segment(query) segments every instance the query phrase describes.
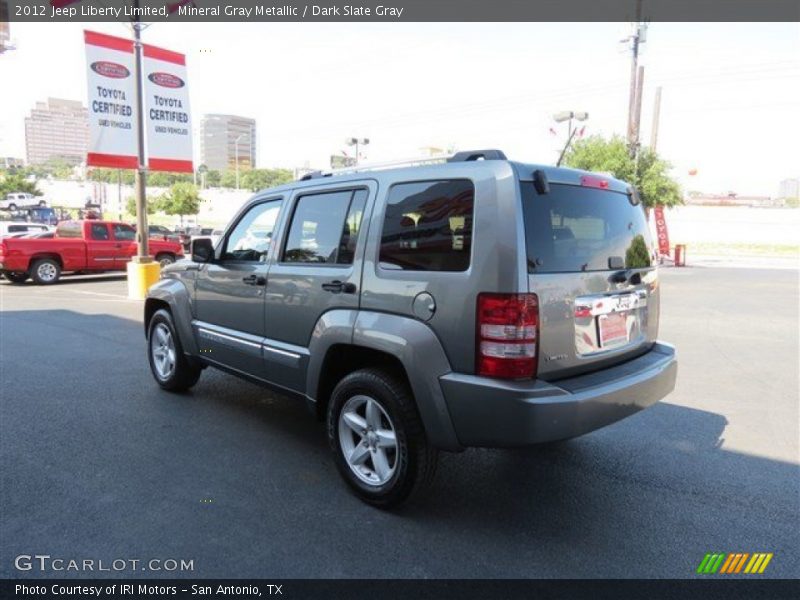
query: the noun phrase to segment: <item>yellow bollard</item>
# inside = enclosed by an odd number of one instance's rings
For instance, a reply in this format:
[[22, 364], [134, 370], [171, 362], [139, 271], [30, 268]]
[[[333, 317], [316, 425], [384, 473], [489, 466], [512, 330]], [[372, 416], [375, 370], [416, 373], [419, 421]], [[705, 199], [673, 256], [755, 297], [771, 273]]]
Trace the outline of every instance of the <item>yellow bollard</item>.
[[143, 263], [133, 261], [127, 262], [127, 272], [128, 296], [130, 299], [143, 300], [146, 296], [149, 287], [158, 281], [160, 277], [160, 264], [155, 261]]

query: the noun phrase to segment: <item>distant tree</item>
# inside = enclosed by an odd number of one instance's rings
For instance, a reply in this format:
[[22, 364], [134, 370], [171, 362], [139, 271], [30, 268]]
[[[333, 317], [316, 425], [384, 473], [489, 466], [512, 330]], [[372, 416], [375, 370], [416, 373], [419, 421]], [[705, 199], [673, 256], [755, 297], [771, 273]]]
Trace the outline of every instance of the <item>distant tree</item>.
[[15, 192], [24, 193], [28, 193], [37, 196], [41, 196], [42, 192], [38, 190], [37, 181], [31, 182], [23, 174], [17, 173], [7, 173], [0, 182], [0, 197], [5, 198], [6, 194]]
[[[225, 188], [236, 188], [236, 177], [235, 170], [229, 170], [222, 173], [220, 180], [219, 186]], [[241, 178], [241, 172], [240, 175]]]
[[[127, 214], [134, 216], [136, 215], [136, 200], [135, 196], [128, 196], [126, 199], [126, 210]], [[156, 210], [156, 205], [160, 199], [150, 199], [148, 198], [146, 202], [147, 214], [153, 214]]]
[[118, 183], [118, 179], [121, 174], [122, 183], [126, 185], [133, 185], [135, 177], [135, 171], [128, 169], [121, 170], [102, 168], [91, 168], [87, 176], [89, 180], [107, 183]]
[[210, 170], [205, 173], [207, 187], [219, 187], [221, 182], [221, 175], [219, 171], [215, 170]]
[[74, 167], [62, 159], [54, 158], [47, 161], [43, 166], [44, 171], [46, 175], [51, 176], [56, 179], [69, 179], [73, 177], [74, 171]]
[[564, 163], [568, 166], [585, 170], [611, 173], [614, 177], [635, 185], [645, 207], [650, 208], [657, 205], [672, 206], [684, 204], [679, 184], [669, 174], [671, 165], [648, 148], [641, 148], [637, 162], [631, 157], [625, 140], [618, 136], [606, 139], [600, 136], [591, 136], [575, 143], [566, 153]]
[[287, 169], [252, 169], [241, 172], [240, 181], [240, 187], [253, 192], [283, 184], [292, 181], [294, 177], [292, 171]]
[[200, 204], [203, 200], [200, 196], [197, 187], [190, 183], [183, 182], [179, 182], [172, 185], [169, 190], [162, 195], [155, 203], [155, 208], [164, 212], [168, 215], [178, 215], [183, 221], [183, 216], [188, 215], [195, 215], [199, 212]]
[[178, 182], [193, 183], [193, 174], [166, 172], [150, 172], [147, 177], [147, 184], [157, 187], [168, 187]]

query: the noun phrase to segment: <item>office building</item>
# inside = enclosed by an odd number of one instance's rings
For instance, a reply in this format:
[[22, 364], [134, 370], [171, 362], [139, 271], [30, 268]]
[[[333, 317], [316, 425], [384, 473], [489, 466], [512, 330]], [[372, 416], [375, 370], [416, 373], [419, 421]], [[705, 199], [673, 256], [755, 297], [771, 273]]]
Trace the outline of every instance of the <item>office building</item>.
[[29, 165], [46, 163], [50, 161], [62, 161], [75, 166], [85, 161], [89, 142], [88, 110], [78, 101], [50, 98], [45, 102], [37, 102], [29, 117], [25, 119], [26, 160]]
[[800, 179], [796, 178], [789, 178], [791, 179], [786, 179], [780, 182], [778, 198], [792, 199], [800, 197]]
[[256, 168], [256, 123], [254, 119], [234, 115], [214, 114], [207, 114], [201, 119], [200, 140], [201, 164], [205, 165], [209, 170], [226, 171], [235, 169], [237, 159], [240, 169]]

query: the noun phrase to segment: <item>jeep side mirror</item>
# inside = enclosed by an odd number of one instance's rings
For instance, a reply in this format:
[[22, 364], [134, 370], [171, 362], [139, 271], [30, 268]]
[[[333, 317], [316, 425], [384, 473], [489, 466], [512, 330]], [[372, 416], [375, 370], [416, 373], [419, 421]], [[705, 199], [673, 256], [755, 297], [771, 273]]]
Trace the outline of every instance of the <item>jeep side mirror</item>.
[[207, 238], [199, 238], [191, 241], [191, 261], [199, 263], [207, 263], [212, 261], [214, 257], [214, 247], [211, 239]]

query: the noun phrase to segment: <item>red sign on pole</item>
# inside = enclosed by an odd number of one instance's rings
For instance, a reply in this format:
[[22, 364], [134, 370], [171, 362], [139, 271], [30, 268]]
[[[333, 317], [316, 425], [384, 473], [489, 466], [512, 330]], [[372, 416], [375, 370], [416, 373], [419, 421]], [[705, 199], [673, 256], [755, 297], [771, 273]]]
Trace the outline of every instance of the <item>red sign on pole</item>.
[[664, 214], [663, 206], [658, 205], [654, 209], [654, 215], [656, 227], [656, 231], [658, 240], [659, 255], [669, 255], [670, 249], [668, 230]]

